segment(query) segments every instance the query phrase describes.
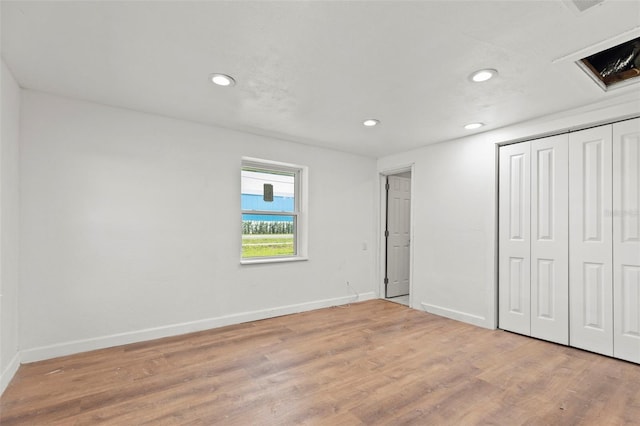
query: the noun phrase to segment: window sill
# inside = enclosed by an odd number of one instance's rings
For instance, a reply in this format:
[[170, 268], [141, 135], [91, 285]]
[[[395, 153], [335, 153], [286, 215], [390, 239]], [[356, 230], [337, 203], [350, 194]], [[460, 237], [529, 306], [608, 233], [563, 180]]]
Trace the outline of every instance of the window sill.
[[286, 262], [307, 261], [309, 257], [300, 256], [293, 256], [289, 257], [282, 257], [266, 258], [244, 259], [240, 260], [241, 265], [258, 264], [281, 263]]

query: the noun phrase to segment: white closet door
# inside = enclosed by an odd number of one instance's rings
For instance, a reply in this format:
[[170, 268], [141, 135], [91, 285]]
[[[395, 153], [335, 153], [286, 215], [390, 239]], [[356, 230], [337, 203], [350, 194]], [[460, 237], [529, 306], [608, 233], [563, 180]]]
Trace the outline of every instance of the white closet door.
[[614, 328], [614, 356], [640, 364], [640, 119], [613, 124], [613, 226]]
[[568, 134], [531, 141], [531, 336], [567, 345], [569, 340], [568, 227]]
[[569, 139], [569, 194], [570, 252], [570, 345], [608, 355], [613, 355], [612, 271], [612, 169], [611, 126], [603, 126], [570, 134]]
[[500, 147], [499, 170], [499, 328], [523, 334], [530, 335], [530, 180], [530, 142]]

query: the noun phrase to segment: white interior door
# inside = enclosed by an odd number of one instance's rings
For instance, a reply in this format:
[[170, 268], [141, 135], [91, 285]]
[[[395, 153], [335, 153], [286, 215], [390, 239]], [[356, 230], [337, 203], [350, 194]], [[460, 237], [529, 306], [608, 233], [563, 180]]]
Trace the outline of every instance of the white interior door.
[[389, 186], [387, 194], [387, 272], [386, 297], [394, 297], [409, 294], [410, 286], [410, 214], [411, 192], [411, 178], [397, 176], [388, 176], [387, 181]]
[[613, 272], [614, 312], [614, 356], [640, 364], [640, 118], [619, 123], [613, 124]]
[[612, 256], [612, 169], [611, 126], [603, 126], [569, 134], [569, 197], [570, 247], [570, 345], [608, 355], [613, 355]]
[[568, 226], [568, 134], [535, 140], [531, 142], [531, 336], [567, 345], [569, 341]]
[[499, 328], [523, 334], [530, 335], [531, 331], [530, 290], [530, 191], [530, 142], [527, 142], [500, 147], [499, 170]]

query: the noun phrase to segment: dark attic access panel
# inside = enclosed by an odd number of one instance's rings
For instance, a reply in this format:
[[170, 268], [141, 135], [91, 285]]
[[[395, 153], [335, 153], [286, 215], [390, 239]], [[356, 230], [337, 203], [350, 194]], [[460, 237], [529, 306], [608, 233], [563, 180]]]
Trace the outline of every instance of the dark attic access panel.
[[640, 38], [637, 38], [584, 58], [580, 61], [605, 90], [610, 87], [633, 79], [637, 79], [640, 75]]

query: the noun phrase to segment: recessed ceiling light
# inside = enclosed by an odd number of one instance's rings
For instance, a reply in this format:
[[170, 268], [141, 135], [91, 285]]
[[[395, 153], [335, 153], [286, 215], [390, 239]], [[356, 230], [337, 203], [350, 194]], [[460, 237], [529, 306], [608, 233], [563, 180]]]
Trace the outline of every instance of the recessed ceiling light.
[[470, 79], [474, 82], [483, 82], [489, 80], [497, 75], [497, 70], [493, 69], [483, 69], [475, 72], [470, 76]]
[[464, 126], [464, 128], [468, 130], [472, 130], [477, 129], [485, 125], [484, 124], [484, 123], [477, 122], [475, 123], [470, 123]]
[[372, 127], [377, 125], [381, 122], [379, 120], [375, 119], [368, 119], [363, 122], [364, 127], [365, 126], [368, 127]]
[[210, 78], [213, 83], [220, 86], [234, 86], [236, 82], [235, 81], [232, 77], [228, 75], [215, 73], [216, 74], [211, 74]]

